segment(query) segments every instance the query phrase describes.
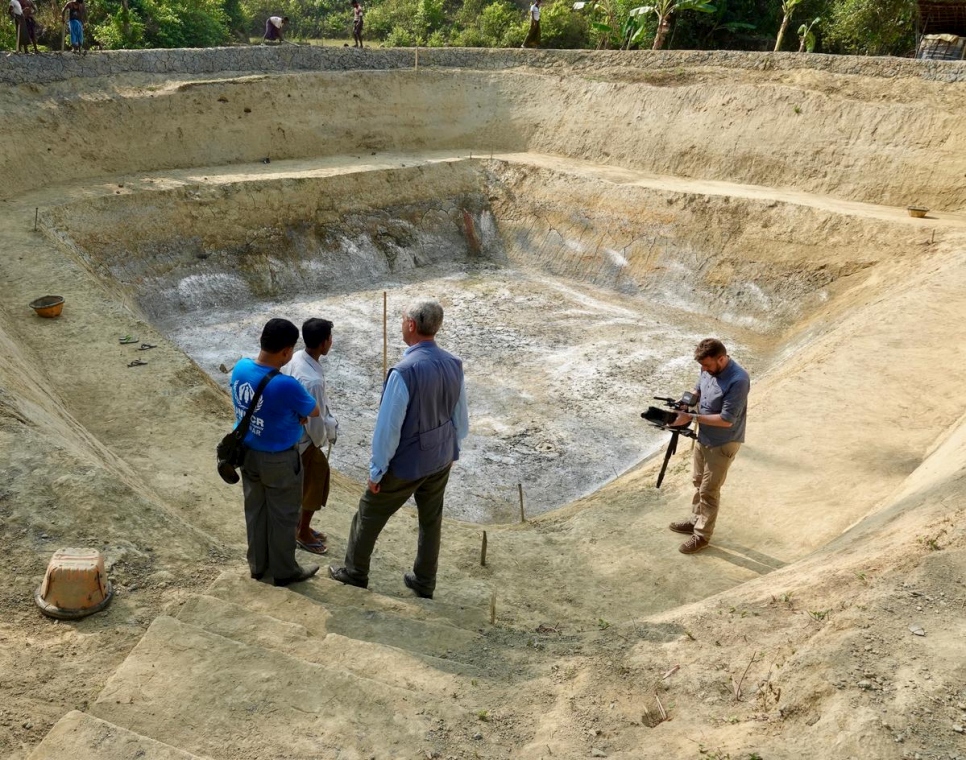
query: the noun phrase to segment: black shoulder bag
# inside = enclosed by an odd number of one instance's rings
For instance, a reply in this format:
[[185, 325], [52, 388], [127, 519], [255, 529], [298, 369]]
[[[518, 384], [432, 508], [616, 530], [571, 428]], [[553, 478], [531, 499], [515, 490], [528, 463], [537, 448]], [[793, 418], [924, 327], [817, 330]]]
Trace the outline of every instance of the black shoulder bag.
[[219, 442], [216, 449], [218, 474], [227, 484], [237, 484], [241, 478], [236, 470], [242, 466], [246, 450], [243, 441], [249, 429], [252, 417], [264, 390], [270, 380], [279, 373], [278, 369], [273, 369], [263, 377], [256, 389], [246, 412], [239, 424]]

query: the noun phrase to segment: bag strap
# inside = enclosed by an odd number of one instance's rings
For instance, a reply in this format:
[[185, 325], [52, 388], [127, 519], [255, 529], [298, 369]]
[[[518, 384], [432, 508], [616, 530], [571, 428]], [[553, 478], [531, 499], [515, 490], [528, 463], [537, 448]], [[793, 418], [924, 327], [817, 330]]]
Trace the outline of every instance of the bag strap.
[[234, 431], [238, 440], [242, 441], [247, 434], [255, 410], [265, 388], [270, 380], [279, 373], [279, 369], [273, 369], [263, 377], [256, 389], [253, 397], [243, 418]]

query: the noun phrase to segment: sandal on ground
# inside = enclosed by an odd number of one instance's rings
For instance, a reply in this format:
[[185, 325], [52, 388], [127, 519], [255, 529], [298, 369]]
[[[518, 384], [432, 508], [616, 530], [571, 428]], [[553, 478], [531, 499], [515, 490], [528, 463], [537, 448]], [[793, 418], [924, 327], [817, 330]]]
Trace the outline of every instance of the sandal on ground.
[[132, 336], [130, 334], [120, 337], [119, 342], [121, 345], [132, 344], [138, 342], [140, 338]]
[[318, 555], [323, 555], [327, 553], [328, 547], [320, 541], [316, 543], [305, 543], [297, 539], [297, 546], [306, 552]]
[[143, 366], [147, 364], [147, 362], [139, 359], [136, 359], [132, 361], [126, 366], [131, 367]]

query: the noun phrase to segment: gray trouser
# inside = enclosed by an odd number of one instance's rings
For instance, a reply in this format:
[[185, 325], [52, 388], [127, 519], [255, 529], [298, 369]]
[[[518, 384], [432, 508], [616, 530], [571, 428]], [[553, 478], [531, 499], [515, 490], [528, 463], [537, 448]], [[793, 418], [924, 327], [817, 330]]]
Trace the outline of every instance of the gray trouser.
[[714, 447], [708, 447], [695, 441], [692, 460], [692, 480], [695, 490], [692, 501], [692, 522], [694, 526], [694, 533], [700, 537], [710, 539], [713, 533], [718, 512], [720, 499], [720, 490], [725, 481], [729, 468], [742, 444], [733, 442]]
[[390, 517], [412, 496], [417, 504], [419, 528], [417, 553], [413, 568], [417, 586], [430, 594], [435, 590], [441, 535], [441, 528], [444, 494], [451, 468], [451, 464], [439, 472], [413, 481], [402, 480], [387, 472], [381, 480], [379, 493], [373, 494], [367, 488], [352, 519], [344, 566], [351, 577], [361, 582], [368, 582], [371, 556], [376, 540]]
[[241, 468], [248, 543], [248, 561], [252, 574], [268, 573], [274, 578], [283, 579], [292, 577], [301, 571], [295, 559], [296, 531], [302, 502], [302, 465], [297, 449], [292, 448], [279, 452], [247, 451]]

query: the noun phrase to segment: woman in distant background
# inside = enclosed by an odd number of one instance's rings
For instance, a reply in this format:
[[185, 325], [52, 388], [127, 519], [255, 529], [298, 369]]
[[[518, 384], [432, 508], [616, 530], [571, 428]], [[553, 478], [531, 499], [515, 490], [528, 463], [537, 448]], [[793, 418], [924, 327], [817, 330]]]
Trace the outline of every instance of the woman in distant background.
[[83, 0], [70, 0], [64, 6], [61, 14], [62, 18], [66, 17], [69, 27], [71, 50], [75, 53], [81, 53], [83, 48], [83, 24], [86, 20], [86, 6]]

